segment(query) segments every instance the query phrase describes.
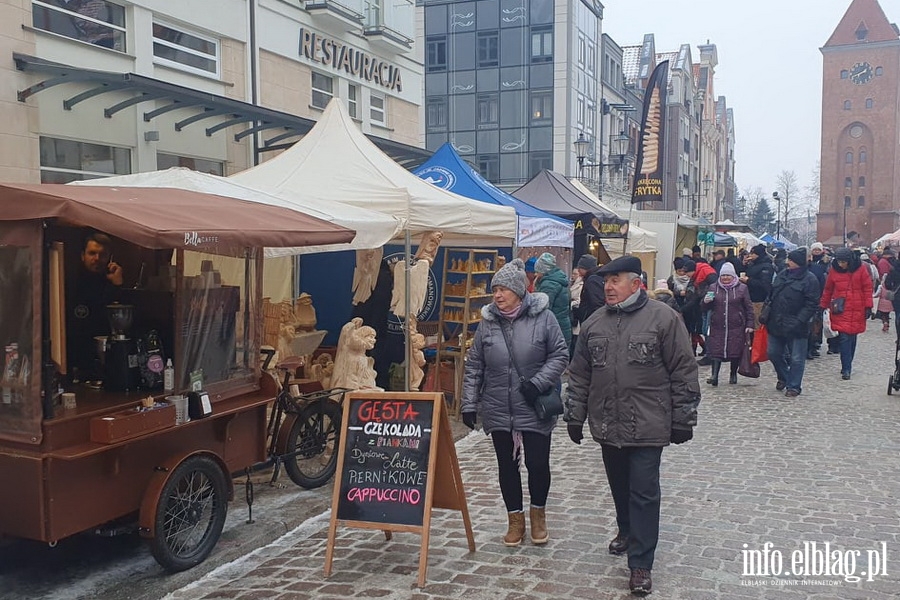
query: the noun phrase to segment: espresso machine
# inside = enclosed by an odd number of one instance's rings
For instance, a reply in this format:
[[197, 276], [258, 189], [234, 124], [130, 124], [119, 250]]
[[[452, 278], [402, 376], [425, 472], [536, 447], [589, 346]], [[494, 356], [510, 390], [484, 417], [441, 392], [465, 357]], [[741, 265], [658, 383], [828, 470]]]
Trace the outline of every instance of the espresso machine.
[[104, 371], [104, 390], [118, 392], [132, 391], [137, 389], [137, 385], [140, 380], [137, 357], [137, 346], [134, 340], [127, 336], [132, 324], [134, 313], [133, 305], [113, 303], [107, 306], [107, 314], [111, 331], [111, 335], [106, 339], [106, 345]]

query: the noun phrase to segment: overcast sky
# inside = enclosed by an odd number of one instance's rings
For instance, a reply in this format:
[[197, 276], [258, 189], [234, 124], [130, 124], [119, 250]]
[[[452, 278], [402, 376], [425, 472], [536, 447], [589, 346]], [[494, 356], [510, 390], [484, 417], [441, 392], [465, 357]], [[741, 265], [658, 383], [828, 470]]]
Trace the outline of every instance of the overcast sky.
[[[684, 43], [691, 44], [693, 61], [700, 61], [698, 45], [709, 42], [717, 45], [718, 63], [714, 84], [716, 96], [725, 96], [728, 108], [733, 109], [735, 122], [735, 179], [740, 191], [759, 186], [768, 196], [776, 187], [776, 177], [783, 170], [794, 171], [802, 189], [809, 185], [820, 154], [822, 55], [819, 50], [834, 31], [852, 0], [755, 0], [749, 3], [730, 0], [604, 0], [603, 30], [620, 45], [640, 44], [645, 33], [654, 33], [657, 52], [675, 51]], [[878, 0], [890, 22], [900, 22], [900, 5], [894, 0]]]

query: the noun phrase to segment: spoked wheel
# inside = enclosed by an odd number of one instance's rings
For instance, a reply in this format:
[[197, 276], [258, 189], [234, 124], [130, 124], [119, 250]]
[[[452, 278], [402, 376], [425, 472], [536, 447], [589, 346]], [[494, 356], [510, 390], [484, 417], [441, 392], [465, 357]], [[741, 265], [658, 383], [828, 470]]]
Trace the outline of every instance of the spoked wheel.
[[327, 400], [312, 403], [301, 411], [288, 434], [285, 452], [288, 456], [285, 459], [285, 469], [292, 481], [302, 487], [309, 489], [321, 487], [331, 478], [336, 469], [342, 408], [338, 403], [332, 400]]
[[227, 481], [219, 465], [209, 457], [193, 456], [179, 464], [163, 488], [155, 515], [155, 535], [150, 541], [151, 551], [156, 560], [168, 571], [175, 572], [186, 570], [204, 561], [217, 543], [225, 522], [227, 510]]

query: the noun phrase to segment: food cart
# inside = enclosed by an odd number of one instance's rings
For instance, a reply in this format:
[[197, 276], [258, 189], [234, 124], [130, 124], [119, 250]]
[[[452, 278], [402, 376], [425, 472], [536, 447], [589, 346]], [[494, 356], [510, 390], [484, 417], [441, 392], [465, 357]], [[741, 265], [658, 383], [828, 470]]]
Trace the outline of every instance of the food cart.
[[[201, 193], [161, 188], [115, 188], [50, 185], [0, 185], [0, 341], [6, 347], [0, 402], [0, 469], [6, 481], [0, 492], [0, 535], [54, 543], [68, 536], [116, 522], [136, 521], [158, 562], [171, 572], [186, 569], [204, 561], [219, 539], [233, 492], [231, 475], [265, 460], [266, 408], [277, 392], [270, 377], [261, 377], [259, 365], [263, 256], [272, 249], [350, 242], [354, 231], [287, 209]], [[115, 262], [122, 265], [126, 281], [116, 290], [118, 304], [132, 307], [127, 340], [155, 336], [157, 360], [173, 361], [175, 394], [200, 389], [190, 400], [202, 400], [190, 422], [166, 401], [167, 393], [127, 358], [133, 377], [124, 385], [73, 377], [72, 364], [92, 348], [70, 348], [71, 283], [79, 274], [83, 241], [89, 230], [109, 235]], [[139, 368], [149, 350], [133, 350]], [[94, 359], [103, 360], [99, 342]]]

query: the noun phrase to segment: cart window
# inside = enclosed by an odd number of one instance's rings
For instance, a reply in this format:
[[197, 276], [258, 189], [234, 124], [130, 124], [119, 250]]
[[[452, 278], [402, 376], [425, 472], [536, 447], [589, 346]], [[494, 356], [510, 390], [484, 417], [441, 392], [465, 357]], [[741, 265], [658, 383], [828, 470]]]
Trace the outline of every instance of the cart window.
[[41, 330], [35, 323], [36, 303], [40, 295], [34, 291], [40, 275], [40, 231], [36, 229], [26, 236], [22, 235], [25, 229], [30, 229], [34, 224], [0, 224], [0, 346], [3, 352], [0, 360], [0, 438], [35, 443], [40, 441], [41, 434], [40, 369], [39, 342], [34, 335]]
[[258, 307], [256, 303], [258, 281], [255, 256], [247, 259], [225, 257], [185, 251], [182, 303], [181, 354], [177, 375], [185, 389], [190, 389], [191, 373], [202, 371], [204, 388], [208, 389], [215, 384], [232, 381], [255, 381], [257, 376], [258, 354]]

